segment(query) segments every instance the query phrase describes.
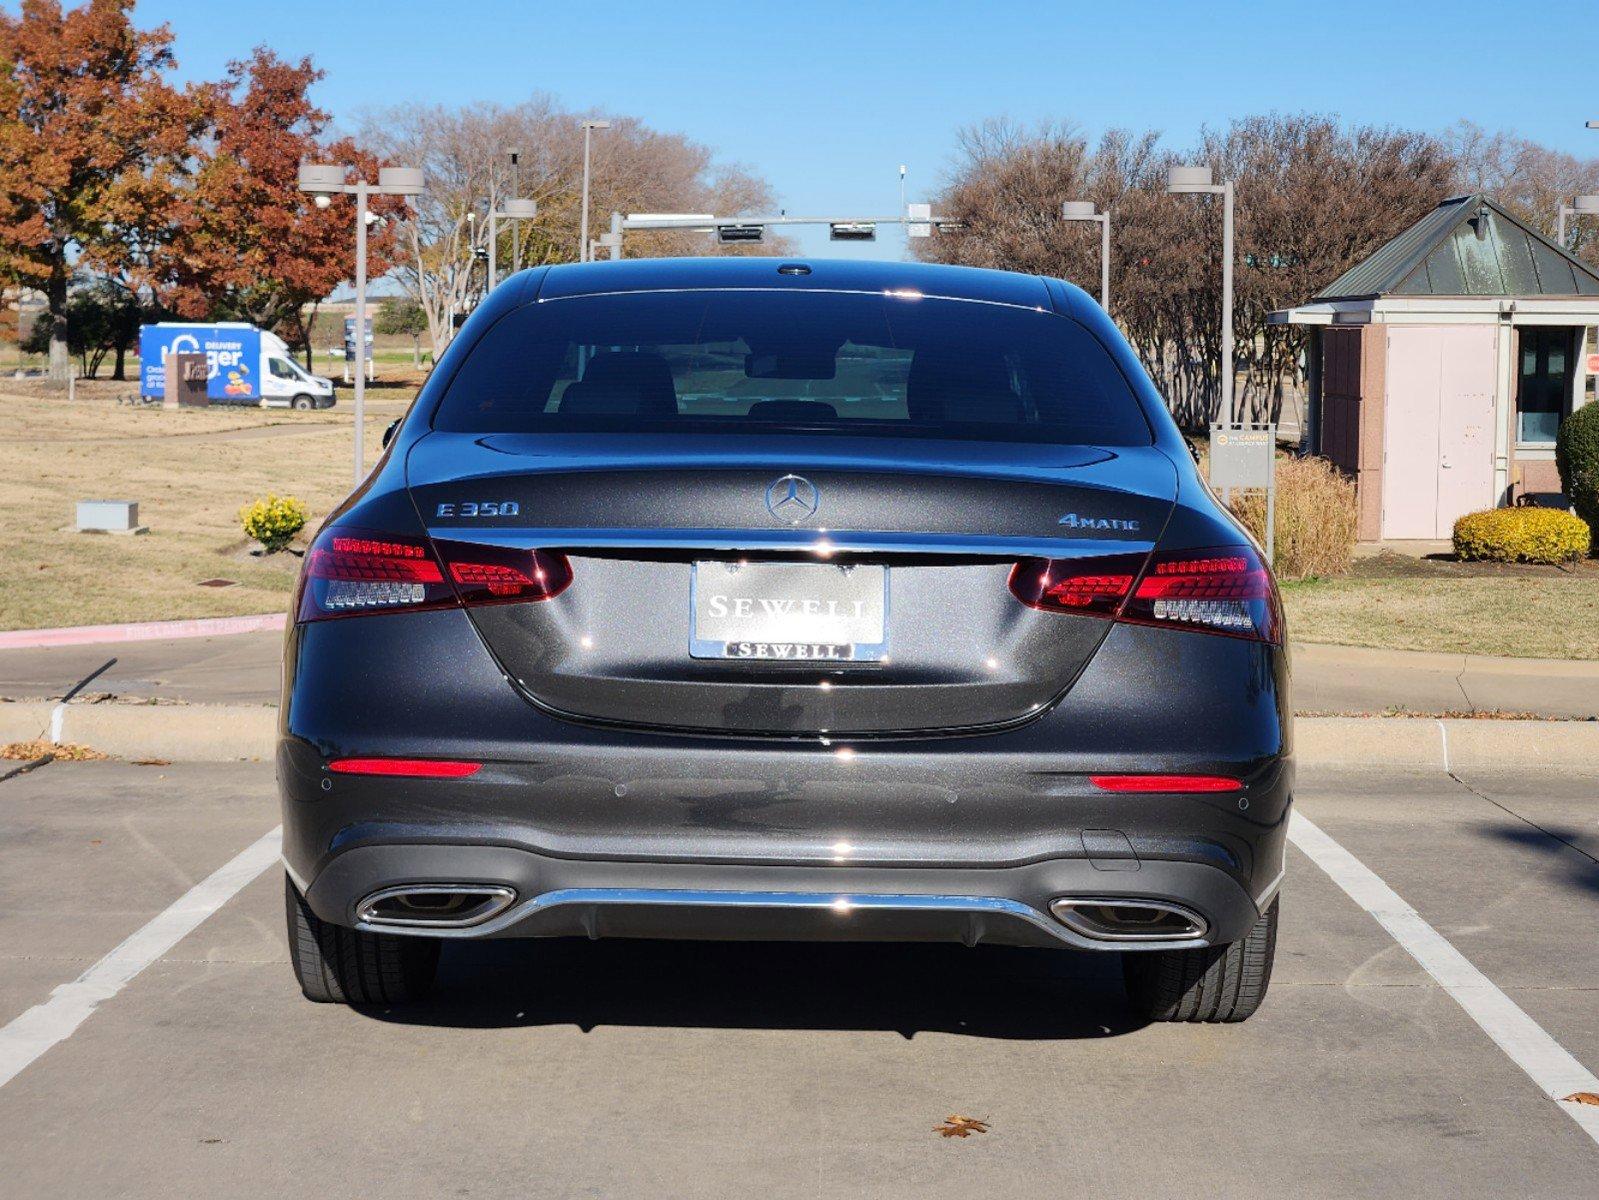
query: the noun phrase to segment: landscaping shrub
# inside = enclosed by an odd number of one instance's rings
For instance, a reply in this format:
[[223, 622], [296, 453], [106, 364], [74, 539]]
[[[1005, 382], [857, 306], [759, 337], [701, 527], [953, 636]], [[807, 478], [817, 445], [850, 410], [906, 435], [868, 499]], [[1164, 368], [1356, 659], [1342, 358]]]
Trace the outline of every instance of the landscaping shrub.
[[1578, 409], [1561, 424], [1556, 443], [1556, 461], [1563, 490], [1579, 516], [1587, 523], [1595, 540], [1599, 540], [1599, 401]]
[[1488, 510], [1465, 515], [1455, 522], [1452, 544], [1459, 559], [1556, 564], [1568, 562], [1585, 556], [1591, 548], [1591, 535], [1588, 525], [1580, 518], [1566, 511], [1539, 507], [1518, 507]]
[[270, 494], [242, 507], [239, 514], [245, 534], [259, 542], [268, 553], [280, 551], [304, 528], [308, 519], [308, 510], [301, 501], [291, 496], [282, 497]]
[[[1277, 493], [1275, 511], [1276, 524], [1273, 569], [1280, 580], [1295, 580], [1348, 573], [1357, 536], [1358, 516], [1355, 484], [1324, 459], [1280, 457], [1276, 465]], [[1232, 511], [1264, 545], [1265, 496], [1262, 492], [1234, 493]]]

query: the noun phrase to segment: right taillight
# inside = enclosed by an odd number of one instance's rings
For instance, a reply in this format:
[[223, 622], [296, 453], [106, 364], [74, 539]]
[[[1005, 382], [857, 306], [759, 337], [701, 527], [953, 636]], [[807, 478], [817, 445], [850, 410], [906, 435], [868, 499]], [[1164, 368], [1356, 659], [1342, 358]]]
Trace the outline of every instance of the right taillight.
[[321, 533], [306, 556], [296, 617], [302, 622], [369, 613], [411, 611], [495, 603], [547, 600], [562, 591], [573, 579], [569, 559], [557, 552], [535, 549], [523, 550], [398, 536], [336, 526]]
[[1048, 611], [1095, 615], [1131, 622], [1210, 632], [1277, 643], [1281, 641], [1281, 611], [1275, 584], [1251, 548], [1243, 546], [1150, 554], [1146, 564], [1133, 555], [1082, 559], [1027, 559], [1017, 564], [1010, 577], [1010, 591], [1026, 605]]

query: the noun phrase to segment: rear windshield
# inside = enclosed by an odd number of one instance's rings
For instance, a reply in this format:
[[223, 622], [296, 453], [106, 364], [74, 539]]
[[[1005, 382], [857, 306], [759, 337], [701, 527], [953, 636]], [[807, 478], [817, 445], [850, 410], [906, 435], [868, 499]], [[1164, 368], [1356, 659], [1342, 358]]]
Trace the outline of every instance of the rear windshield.
[[1126, 381], [1101, 345], [1079, 324], [1046, 311], [907, 294], [750, 290], [616, 293], [531, 303], [506, 315], [473, 347], [433, 416], [435, 429], [466, 433], [649, 431], [839, 434], [1135, 446], [1151, 444], [1152, 434]]

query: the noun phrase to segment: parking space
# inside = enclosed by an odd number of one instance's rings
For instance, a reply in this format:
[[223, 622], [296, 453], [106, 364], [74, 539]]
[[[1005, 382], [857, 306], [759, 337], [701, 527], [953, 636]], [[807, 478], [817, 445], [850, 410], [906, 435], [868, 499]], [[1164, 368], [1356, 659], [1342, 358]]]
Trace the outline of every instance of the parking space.
[[[0, 1151], [8, 1196], [370, 1194], [393, 1196], [968, 1196], [976, 1194], [1311, 1196], [1582, 1195], [1593, 1191], [1599, 1148], [1397, 943], [1308, 857], [1291, 851], [1277, 973], [1261, 1015], [1236, 1027], [1140, 1026], [1125, 1014], [1113, 957], [979, 948], [570, 942], [449, 945], [435, 997], [414, 1009], [356, 1012], [300, 1000], [283, 950], [281, 877], [270, 866], [0, 1090]], [[1386, 881], [1584, 1065], [1599, 1066], [1599, 951], [1591, 935], [1599, 892], [1599, 779], [1349, 774], [1304, 777], [1302, 811]], [[0, 787], [0, 1026], [41, 1003], [276, 823], [270, 767], [55, 764]], [[932, 1127], [952, 1112], [988, 1119], [988, 1135], [945, 1140]]]

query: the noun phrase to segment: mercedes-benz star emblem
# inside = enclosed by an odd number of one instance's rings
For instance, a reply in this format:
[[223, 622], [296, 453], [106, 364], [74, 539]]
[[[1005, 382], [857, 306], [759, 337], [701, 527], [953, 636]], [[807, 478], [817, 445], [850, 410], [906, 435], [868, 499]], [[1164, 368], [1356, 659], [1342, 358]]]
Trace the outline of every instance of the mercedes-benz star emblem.
[[777, 479], [767, 488], [765, 496], [766, 506], [773, 516], [792, 525], [796, 525], [814, 515], [819, 507], [819, 489], [804, 477], [790, 474]]

